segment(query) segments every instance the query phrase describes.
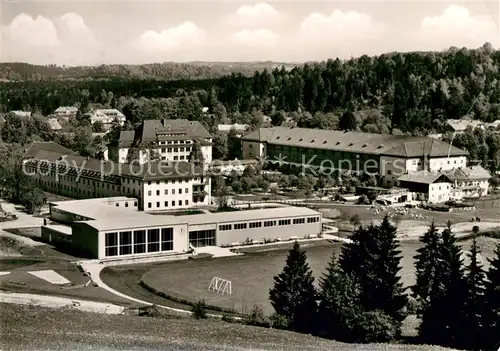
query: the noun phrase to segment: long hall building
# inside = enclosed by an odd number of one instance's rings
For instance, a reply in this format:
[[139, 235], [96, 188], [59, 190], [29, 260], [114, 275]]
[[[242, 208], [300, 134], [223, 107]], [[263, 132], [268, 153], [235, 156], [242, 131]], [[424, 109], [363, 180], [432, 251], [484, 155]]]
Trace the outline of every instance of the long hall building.
[[176, 210], [209, 205], [211, 201], [211, 184], [210, 175], [200, 166], [186, 162], [177, 162], [155, 161], [142, 164], [122, 164], [111, 161], [105, 161], [79, 156], [72, 151], [54, 143], [33, 142], [24, 155], [24, 173], [37, 183], [40, 188], [48, 192], [76, 199], [121, 196], [135, 197], [138, 201], [138, 209], [146, 211], [159, 211]]
[[357, 173], [367, 172], [382, 175], [399, 175], [414, 171], [422, 171], [441, 172], [466, 167], [468, 152], [460, 149], [442, 141], [426, 137], [399, 136], [370, 133], [298, 128], [274, 127], [270, 128], [260, 128], [242, 137], [243, 159], [250, 159], [257, 158], [271, 163], [280, 165], [287, 164], [302, 167], [322, 168], [327, 171], [332, 169]]

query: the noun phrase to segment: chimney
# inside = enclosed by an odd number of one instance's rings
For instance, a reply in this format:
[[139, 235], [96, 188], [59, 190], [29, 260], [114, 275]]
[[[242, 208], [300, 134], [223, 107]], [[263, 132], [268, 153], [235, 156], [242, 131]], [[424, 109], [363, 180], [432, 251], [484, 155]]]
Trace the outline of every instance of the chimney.
[[166, 124], [166, 119], [162, 119], [162, 125], [165, 127], [167, 123]]

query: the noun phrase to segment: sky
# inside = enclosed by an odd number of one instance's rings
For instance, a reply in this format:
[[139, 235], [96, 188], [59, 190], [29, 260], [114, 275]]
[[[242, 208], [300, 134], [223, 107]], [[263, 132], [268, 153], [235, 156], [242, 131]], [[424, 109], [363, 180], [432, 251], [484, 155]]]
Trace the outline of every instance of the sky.
[[416, 0], [382, 1], [289, 1], [249, 2], [202, 0], [194, 1], [148, 0], [144, 1], [124, 0], [65, 0], [3, 0], [1, 4], [1, 28], [0, 59], [5, 62], [12, 61], [63, 65], [136, 64], [164, 62], [215, 61], [235, 62], [250, 61], [305, 62], [337, 57], [344, 59], [365, 54], [374, 55], [395, 51], [444, 50], [451, 46], [476, 48], [489, 41], [497, 49], [500, 45], [500, 19], [499, 0], [477, 0], [473, 2], [446, 2], [438, 0], [420, 1]]

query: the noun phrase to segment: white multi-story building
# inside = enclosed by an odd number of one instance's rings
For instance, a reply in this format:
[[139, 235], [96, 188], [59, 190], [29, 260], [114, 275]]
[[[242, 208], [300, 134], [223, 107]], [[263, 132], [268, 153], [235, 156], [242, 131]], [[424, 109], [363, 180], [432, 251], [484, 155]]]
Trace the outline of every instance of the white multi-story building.
[[120, 125], [124, 125], [126, 118], [124, 114], [116, 109], [97, 109], [85, 114], [90, 118], [91, 124], [99, 122], [106, 126], [106, 125], [110, 125], [114, 123], [114, 122], [118, 122]]
[[134, 197], [138, 199], [138, 206], [140, 210], [153, 211], [180, 210], [211, 204], [211, 195], [210, 176], [203, 167], [183, 161], [173, 162], [152, 161], [141, 165], [137, 164], [121, 164], [110, 161], [104, 161], [82, 157], [54, 143], [48, 143], [34, 142], [25, 153], [24, 170], [26, 175], [30, 176], [43, 190], [72, 198], [90, 198], [124, 196]]
[[348, 171], [355, 173], [367, 173], [398, 176], [410, 172], [426, 171], [435, 172], [451, 170], [466, 166], [468, 152], [460, 149], [442, 141], [426, 137], [401, 136], [382, 134], [299, 128], [275, 127], [271, 128], [260, 128], [241, 138], [244, 159], [256, 158], [270, 163], [296, 165], [294, 166], [316, 168], [325, 170]]
[[210, 164], [212, 160], [212, 138], [208, 131], [198, 121], [189, 121], [184, 119], [168, 120], [163, 120], [146, 120], [134, 131], [122, 131], [118, 141], [108, 145], [108, 156], [110, 160], [120, 163], [129, 163], [133, 161], [137, 161], [142, 164], [154, 159], [165, 161], [187, 161], [195, 142], [200, 146], [203, 156], [205, 164]]
[[66, 120], [68, 120], [75, 117], [78, 111], [78, 108], [73, 106], [60, 106], [53, 112], [52, 116], [56, 118], [62, 118]]

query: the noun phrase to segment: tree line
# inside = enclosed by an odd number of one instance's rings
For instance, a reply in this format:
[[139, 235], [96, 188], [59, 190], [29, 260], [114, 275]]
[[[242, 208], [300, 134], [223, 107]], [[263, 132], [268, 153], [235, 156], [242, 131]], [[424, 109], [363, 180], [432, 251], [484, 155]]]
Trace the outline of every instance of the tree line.
[[397, 229], [386, 216], [379, 225], [359, 226], [350, 238], [353, 242], [344, 244], [338, 257], [333, 255], [325, 272], [316, 287], [306, 254], [296, 241], [289, 253], [283, 271], [274, 278], [274, 285], [268, 294], [276, 313], [271, 318], [274, 326], [299, 332], [312, 334], [347, 342], [386, 342], [401, 339], [403, 321], [409, 314], [416, 314], [420, 320], [417, 337], [413, 342], [474, 350], [493, 349], [500, 339], [500, 244], [496, 247], [495, 256], [490, 262], [490, 268], [486, 272], [479, 258], [480, 251], [474, 234], [468, 257], [468, 264], [464, 264], [460, 247], [449, 223], [447, 228], [440, 232], [433, 223], [419, 241], [423, 244], [415, 257], [416, 280], [408, 295], [398, 274], [401, 268], [401, 256], [400, 245], [397, 239]]
[[[365, 56], [345, 61], [331, 59], [324, 62], [307, 64], [289, 69], [283, 67], [270, 70], [256, 71], [251, 77], [240, 73], [233, 73], [219, 78], [164, 81], [149, 79], [129, 79], [119, 75], [105, 79], [81, 81], [38, 81], [11, 82], [0, 84], [0, 99], [3, 111], [25, 109], [38, 110], [47, 115], [61, 105], [75, 105], [86, 95], [91, 102], [105, 103], [130, 110], [127, 114], [132, 123], [139, 119], [155, 118], [159, 115], [181, 118], [196, 119], [208, 118], [200, 113], [200, 107], [205, 106], [216, 119], [205, 121], [208, 126], [225, 117], [233, 121], [241, 118], [248, 123], [255, 114], [275, 115], [279, 113], [296, 114], [299, 126], [318, 128], [337, 128], [339, 121], [345, 113], [357, 115], [360, 123], [359, 127], [371, 131], [399, 130], [405, 133], [422, 135], [442, 127], [438, 122], [450, 118], [458, 118], [468, 115], [482, 121], [492, 121], [500, 117], [500, 82], [498, 75], [500, 52], [493, 50], [489, 43], [476, 50], [451, 48], [445, 52], [427, 52], [393, 53], [371, 57]], [[277, 115], [275, 119], [279, 123], [283, 116]]]

